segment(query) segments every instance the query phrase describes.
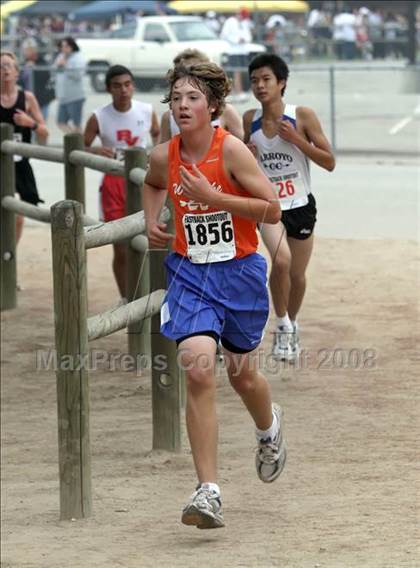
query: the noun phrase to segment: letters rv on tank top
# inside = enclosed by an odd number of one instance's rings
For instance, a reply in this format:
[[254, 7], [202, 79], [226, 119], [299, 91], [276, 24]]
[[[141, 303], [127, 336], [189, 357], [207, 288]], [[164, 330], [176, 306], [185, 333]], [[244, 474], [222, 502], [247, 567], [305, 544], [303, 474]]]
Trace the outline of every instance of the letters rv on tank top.
[[[228, 212], [212, 208], [205, 204], [191, 200], [183, 195], [179, 166], [183, 165], [191, 172], [191, 164], [185, 162], [181, 159], [180, 150], [181, 136], [177, 135], [171, 139], [169, 146], [169, 164], [168, 191], [174, 204], [176, 231], [176, 236], [173, 249], [179, 254], [188, 257], [192, 263], [200, 264], [226, 261], [235, 258], [240, 258], [256, 252], [258, 244], [255, 222], [232, 214]], [[203, 160], [196, 164], [199, 169], [207, 178], [215, 191], [241, 196], [249, 196], [246, 192], [229, 179], [223, 168], [223, 145], [229, 133], [221, 128], [215, 127], [211, 147]]]
[[[282, 210], [284, 211], [304, 206], [308, 203], [308, 196], [311, 192], [310, 185], [310, 162], [301, 150], [294, 145], [282, 139], [279, 135], [269, 138], [264, 135], [262, 127], [262, 109], [257, 109], [252, 119], [250, 141], [257, 145], [258, 151], [258, 160], [260, 167], [275, 187], [279, 198]], [[287, 104], [284, 109], [283, 120], [288, 120], [296, 129], [296, 106]]]
[[131, 147], [139, 147], [146, 148], [149, 136], [152, 120], [152, 105], [138, 101], [132, 100], [131, 107], [127, 112], [119, 112], [111, 103], [94, 111], [98, 122], [99, 131], [99, 135], [102, 145], [108, 147], [115, 148], [118, 160], [123, 158], [123, 151]]

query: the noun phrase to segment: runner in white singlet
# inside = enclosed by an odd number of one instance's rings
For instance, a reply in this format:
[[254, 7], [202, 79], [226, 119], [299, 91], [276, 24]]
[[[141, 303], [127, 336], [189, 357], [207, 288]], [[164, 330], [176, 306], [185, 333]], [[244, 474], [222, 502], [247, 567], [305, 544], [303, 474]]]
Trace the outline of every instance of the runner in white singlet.
[[296, 360], [300, 352], [297, 321], [297, 316], [303, 300], [306, 285], [305, 272], [310, 259], [314, 241], [313, 231], [316, 220], [316, 205], [311, 189], [309, 165], [311, 161], [331, 172], [335, 166], [335, 160], [329, 143], [314, 111], [309, 108], [285, 104], [283, 97], [289, 73], [286, 63], [278, 56], [271, 54], [262, 54], [253, 59], [249, 67], [249, 72], [253, 94], [261, 104], [261, 109], [249, 109], [243, 116], [245, 140], [257, 158], [261, 168], [270, 180], [280, 202], [283, 213], [282, 221], [275, 225], [261, 224], [260, 229], [262, 237], [272, 259], [272, 268], [270, 278], [270, 288], [277, 319], [272, 353], [275, 358], [292, 362]]
[[[94, 111], [86, 125], [84, 133], [85, 146], [93, 153], [119, 159], [124, 159], [124, 150], [133, 147], [139, 147], [146, 148], [151, 137], [154, 146], [159, 138], [159, 124], [157, 116], [151, 104], [133, 100], [134, 90], [133, 76], [130, 70], [120, 65], [116, 65], [109, 68], [105, 79], [107, 88], [112, 98], [112, 102]], [[107, 222], [121, 218], [126, 215], [126, 198], [125, 181], [123, 177], [105, 173], [100, 188], [100, 206], [102, 219]], [[123, 304], [126, 298], [126, 244], [118, 243], [113, 245], [114, 249], [113, 269]], [[100, 138], [101, 146], [91, 147], [96, 137]]]

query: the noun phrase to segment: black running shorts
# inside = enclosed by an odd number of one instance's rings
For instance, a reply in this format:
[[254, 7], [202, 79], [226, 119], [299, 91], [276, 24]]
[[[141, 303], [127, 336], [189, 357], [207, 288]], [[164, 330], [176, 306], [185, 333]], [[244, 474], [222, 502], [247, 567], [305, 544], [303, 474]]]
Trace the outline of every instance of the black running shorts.
[[313, 195], [309, 194], [308, 199], [308, 203], [304, 206], [289, 210], [283, 211], [281, 220], [286, 229], [287, 237], [296, 238], [294, 239], [304, 240], [310, 237], [313, 232], [316, 221], [316, 216], [317, 212], [315, 199]]

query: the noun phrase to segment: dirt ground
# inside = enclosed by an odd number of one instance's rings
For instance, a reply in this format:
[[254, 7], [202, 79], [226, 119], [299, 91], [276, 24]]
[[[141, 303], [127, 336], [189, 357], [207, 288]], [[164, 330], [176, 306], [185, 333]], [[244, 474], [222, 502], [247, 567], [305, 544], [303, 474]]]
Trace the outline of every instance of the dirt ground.
[[[206, 567], [385, 568], [420, 566], [415, 530], [418, 517], [418, 423], [418, 341], [418, 250], [415, 242], [318, 239], [309, 272], [309, 285], [301, 319], [303, 356], [297, 367], [269, 365], [270, 333], [266, 333], [263, 348], [274, 399], [284, 406], [288, 460], [283, 475], [273, 484], [262, 484], [255, 475], [253, 450], [255, 445], [252, 423], [220, 370], [218, 378], [218, 408], [220, 420], [220, 475], [226, 528], [215, 531], [202, 531], [180, 524], [180, 510], [194, 487], [195, 477], [184, 429], [182, 453], [151, 452], [151, 393], [149, 373], [139, 375], [119, 369], [91, 372], [91, 433], [94, 512], [92, 518], [71, 522], [59, 521], [56, 391], [54, 371], [36, 369], [37, 354], [53, 348], [52, 280], [48, 226], [27, 226], [19, 250], [18, 274], [23, 290], [18, 295], [19, 308], [2, 314], [2, 553], [4, 568], [80, 568]], [[93, 315], [115, 304], [116, 290], [110, 273], [110, 246], [89, 252], [89, 310]], [[117, 355], [126, 351], [125, 332], [91, 343], [91, 347]]]

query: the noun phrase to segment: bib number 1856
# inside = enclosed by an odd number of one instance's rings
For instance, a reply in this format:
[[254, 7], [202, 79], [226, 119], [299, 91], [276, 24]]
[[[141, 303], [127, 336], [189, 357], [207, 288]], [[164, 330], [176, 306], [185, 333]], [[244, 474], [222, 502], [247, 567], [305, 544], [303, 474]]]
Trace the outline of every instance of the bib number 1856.
[[194, 231], [190, 223], [185, 225], [188, 236], [188, 245], [193, 246], [197, 244], [202, 246], [209, 245], [215, 245], [222, 241], [229, 244], [233, 239], [233, 232], [231, 222], [228, 220], [221, 223], [215, 222], [211, 222], [207, 224], [203, 223], [194, 224]]

